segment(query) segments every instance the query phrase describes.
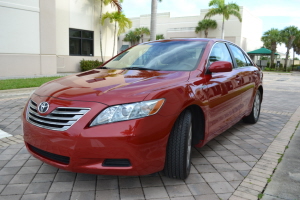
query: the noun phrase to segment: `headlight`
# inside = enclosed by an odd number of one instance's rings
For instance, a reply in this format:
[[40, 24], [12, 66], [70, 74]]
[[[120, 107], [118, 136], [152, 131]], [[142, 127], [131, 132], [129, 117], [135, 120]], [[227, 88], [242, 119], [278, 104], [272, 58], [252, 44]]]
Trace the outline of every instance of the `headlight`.
[[90, 126], [93, 126], [103, 124], [134, 119], [140, 118], [156, 114], [162, 106], [165, 100], [163, 99], [156, 99], [158, 100], [154, 100], [139, 102], [135, 103], [118, 105], [109, 107], [102, 111], [93, 121]]

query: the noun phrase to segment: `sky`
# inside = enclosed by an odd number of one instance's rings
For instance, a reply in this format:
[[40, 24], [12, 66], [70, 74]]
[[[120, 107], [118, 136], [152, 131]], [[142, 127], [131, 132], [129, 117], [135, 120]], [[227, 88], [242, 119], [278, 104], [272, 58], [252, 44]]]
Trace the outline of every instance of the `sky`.
[[[252, 13], [260, 18], [263, 22], [263, 29], [262, 34], [272, 28], [277, 28], [281, 30], [288, 26], [294, 25], [300, 29], [300, 0], [233, 0], [231, 1], [225, 0], [225, 3], [233, 2], [241, 6], [245, 7]], [[209, 9], [208, 5], [210, 0], [163, 0], [157, 3], [157, 9], [158, 13], [163, 12], [170, 12], [171, 17], [187, 16], [191, 16], [200, 15], [200, 9]], [[130, 18], [134, 17], [138, 17], [143, 14], [151, 14], [151, 0], [125, 0], [122, 4], [123, 10], [126, 16]], [[284, 52], [284, 48], [280, 48], [280, 52]]]

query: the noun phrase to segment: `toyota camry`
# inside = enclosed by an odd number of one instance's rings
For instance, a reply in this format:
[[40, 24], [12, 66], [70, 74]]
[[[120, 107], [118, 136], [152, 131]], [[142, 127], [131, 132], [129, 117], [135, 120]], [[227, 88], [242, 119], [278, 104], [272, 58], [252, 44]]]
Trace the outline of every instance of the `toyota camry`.
[[96, 69], [68, 76], [46, 83], [34, 91], [25, 107], [22, 118], [25, 144], [31, 154], [44, 162], [56, 167], [73, 172], [112, 175], [145, 175], [161, 171], [167, 176], [173, 178], [184, 179], [189, 175], [191, 164], [191, 146], [201, 147], [215, 137], [241, 120], [247, 123], [256, 123], [259, 118], [263, 92], [262, 79], [264, 75], [243, 50], [233, 43], [224, 40], [195, 38], [197, 39], [169, 39], [143, 43], [128, 49], [122, 52]]

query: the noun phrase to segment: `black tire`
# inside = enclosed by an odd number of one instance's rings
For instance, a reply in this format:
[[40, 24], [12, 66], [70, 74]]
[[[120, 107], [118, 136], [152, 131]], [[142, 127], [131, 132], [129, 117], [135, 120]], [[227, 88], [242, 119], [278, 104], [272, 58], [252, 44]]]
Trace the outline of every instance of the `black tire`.
[[247, 116], [243, 118], [243, 121], [246, 123], [254, 124], [258, 121], [260, 113], [261, 105], [261, 94], [259, 90], [257, 90], [256, 95], [255, 95], [252, 109], [251, 113]]
[[190, 173], [191, 163], [191, 152], [192, 130], [192, 113], [188, 110], [186, 110], [180, 114], [174, 125], [170, 134], [166, 152], [166, 160], [164, 170], [165, 175], [171, 178], [182, 179], [186, 179]]

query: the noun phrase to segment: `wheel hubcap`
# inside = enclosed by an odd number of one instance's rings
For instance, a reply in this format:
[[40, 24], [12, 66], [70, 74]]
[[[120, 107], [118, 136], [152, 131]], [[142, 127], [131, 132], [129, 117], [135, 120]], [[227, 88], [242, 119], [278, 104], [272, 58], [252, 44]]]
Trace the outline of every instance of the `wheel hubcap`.
[[186, 162], [187, 169], [187, 173], [190, 169], [190, 164], [191, 152], [191, 148], [192, 132], [192, 124], [190, 124], [189, 129], [187, 143], [187, 160], [186, 158], [187, 164]]
[[255, 97], [255, 99], [253, 107], [253, 111], [255, 119], [257, 119], [259, 114], [260, 106], [260, 98], [258, 92]]

